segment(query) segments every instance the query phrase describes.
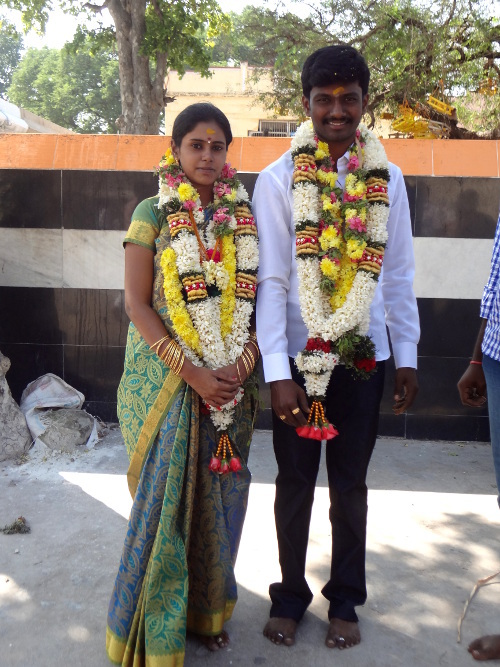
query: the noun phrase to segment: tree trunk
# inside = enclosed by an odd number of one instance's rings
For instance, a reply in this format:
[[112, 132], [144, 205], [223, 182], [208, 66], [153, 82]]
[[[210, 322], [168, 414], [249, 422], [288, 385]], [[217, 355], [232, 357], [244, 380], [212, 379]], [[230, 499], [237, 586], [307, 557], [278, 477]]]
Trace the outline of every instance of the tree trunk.
[[140, 51], [145, 34], [146, 26], [145, 22], [146, 0], [108, 0], [107, 6], [115, 25], [118, 55], [122, 113], [117, 122], [121, 132], [125, 134], [159, 134], [160, 115], [164, 107], [163, 92], [166, 67], [166, 54], [159, 54], [156, 64], [154, 79], [150, 78], [150, 58], [142, 55]]

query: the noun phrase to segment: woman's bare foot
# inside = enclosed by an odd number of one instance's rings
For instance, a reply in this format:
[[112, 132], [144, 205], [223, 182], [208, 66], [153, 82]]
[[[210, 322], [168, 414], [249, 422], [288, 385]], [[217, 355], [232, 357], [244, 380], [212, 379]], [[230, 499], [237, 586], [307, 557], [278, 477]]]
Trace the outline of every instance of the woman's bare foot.
[[290, 618], [274, 617], [269, 619], [263, 631], [264, 636], [268, 638], [272, 642], [277, 645], [292, 646], [295, 642], [295, 634], [298, 623]]
[[500, 635], [488, 635], [476, 639], [469, 645], [468, 650], [475, 660], [485, 660], [500, 659]]
[[223, 630], [222, 632], [216, 635], [212, 636], [198, 635], [200, 642], [210, 651], [214, 652], [220, 649], [226, 648], [229, 643], [229, 636], [226, 631]]
[[336, 618], [331, 618], [326, 638], [325, 643], [328, 648], [336, 648], [340, 649], [349, 648], [360, 643], [361, 639], [359, 628], [357, 622], [351, 622]]

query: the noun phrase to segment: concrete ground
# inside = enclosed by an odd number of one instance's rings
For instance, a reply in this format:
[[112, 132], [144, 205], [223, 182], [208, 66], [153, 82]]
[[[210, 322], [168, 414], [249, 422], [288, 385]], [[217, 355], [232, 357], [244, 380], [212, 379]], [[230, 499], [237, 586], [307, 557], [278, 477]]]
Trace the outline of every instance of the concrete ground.
[[[481, 634], [500, 632], [500, 588], [492, 584], [481, 589], [472, 602], [463, 625], [461, 645], [457, 643], [457, 621], [477, 579], [500, 570], [498, 506], [489, 444], [425, 442], [379, 439], [369, 473], [369, 524], [367, 554], [368, 602], [359, 610], [362, 644], [342, 652], [324, 647], [327, 606], [319, 591], [328, 578], [330, 533], [328, 519], [328, 493], [323, 469], [317, 488], [308, 555], [308, 580], [316, 596], [300, 626], [295, 647], [276, 647], [261, 635], [269, 610], [267, 586], [280, 577], [273, 519], [273, 482], [276, 472], [269, 431], [257, 431], [254, 438], [250, 464], [253, 474], [250, 502], [237, 567], [240, 598], [228, 628], [232, 640], [229, 649], [213, 654], [189, 638], [185, 666], [203, 667], [268, 665], [274, 667], [339, 665], [345, 667], [447, 666], [460, 667], [475, 664], [465, 648], [470, 640]], [[4, 667], [104, 667], [108, 664], [104, 649], [107, 606], [120, 556], [130, 501], [125, 479], [127, 460], [118, 430], [112, 428], [94, 450], [73, 455], [62, 454], [46, 457], [35, 451], [23, 465], [0, 464], [0, 527], [23, 515], [31, 526], [31, 534], [0, 535], [0, 664]]]

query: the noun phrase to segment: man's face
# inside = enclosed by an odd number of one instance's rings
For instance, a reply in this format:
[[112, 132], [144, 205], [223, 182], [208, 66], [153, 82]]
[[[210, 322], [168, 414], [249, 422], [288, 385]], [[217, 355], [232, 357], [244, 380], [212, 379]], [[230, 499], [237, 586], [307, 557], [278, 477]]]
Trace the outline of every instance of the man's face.
[[302, 101], [306, 114], [311, 117], [315, 131], [319, 139], [328, 143], [332, 152], [338, 157], [345, 152], [355, 139], [356, 130], [366, 109], [368, 101], [368, 94], [363, 96], [361, 87], [358, 82], [345, 83], [337, 82], [333, 84], [321, 87], [313, 87], [309, 99], [303, 96]]

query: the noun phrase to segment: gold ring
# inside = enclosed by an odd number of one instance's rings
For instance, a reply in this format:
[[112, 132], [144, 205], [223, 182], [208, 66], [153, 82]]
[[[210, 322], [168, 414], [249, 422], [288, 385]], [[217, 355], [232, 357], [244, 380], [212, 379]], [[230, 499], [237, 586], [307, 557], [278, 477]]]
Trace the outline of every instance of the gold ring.
[[293, 415], [295, 415], [299, 413], [301, 408], [297, 407], [291, 411]]
[[280, 415], [279, 418], [284, 421], [286, 419], [286, 415]]

